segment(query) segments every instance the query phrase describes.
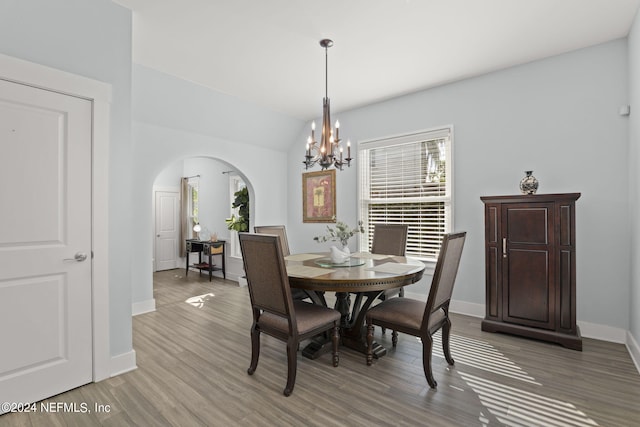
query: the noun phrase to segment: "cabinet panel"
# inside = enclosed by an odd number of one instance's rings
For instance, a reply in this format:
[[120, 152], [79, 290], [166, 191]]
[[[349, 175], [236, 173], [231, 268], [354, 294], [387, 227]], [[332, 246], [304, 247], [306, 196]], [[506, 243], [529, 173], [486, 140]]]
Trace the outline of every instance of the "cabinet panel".
[[499, 227], [498, 220], [498, 208], [495, 206], [488, 206], [486, 212], [486, 239], [487, 243], [498, 243], [498, 228]]
[[572, 319], [575, 319], [575, 311], [574, 302], [572, 296], [572, 289], [571, 284], [573, 280], [572, 261], [572, 255], [571, 251], [561, 251], [560, 256], [560, 271], [559, 278], [560, 282], [559, 286], [560, 290], [560, 324], [560, 328], [569, 331], [573, 331], [573, 326]]
[[572, 245], [572, 239], [571, 206], [565, 205], [560, 207], [560, 219], [559, 223], [560, 233], [560, 245], [564, 245], [567, 246]]
[[540, 244], [547, 245], [549, 242], [548, 216], [550, 213], [548, 206], [530, 207], [527, 205], [506, 206], [507, 214], [507, 225], [508, 229], [506, 234], [509, 243]]
[[549, 268], [549, 253], [545, 251], [517, 250], [509, 250], [507, 261], [507, 278], [504, 282], [503, 320], [545, 328], [553, 328], [553, 319], [551, 314], [553, 301], [551, 293], [552, 286]]
[[496, 247], [491, 247], [487, 249], [486, 255], [487, 259], [486, 280], [487, 286], [486, 290], [487, 292], [486, 297], [487, 311], [487, 315], [493, 317], [499, 317], [499, 300], [500, 292], [498, 286], [499, 286], [498, 271], [499, 255]]

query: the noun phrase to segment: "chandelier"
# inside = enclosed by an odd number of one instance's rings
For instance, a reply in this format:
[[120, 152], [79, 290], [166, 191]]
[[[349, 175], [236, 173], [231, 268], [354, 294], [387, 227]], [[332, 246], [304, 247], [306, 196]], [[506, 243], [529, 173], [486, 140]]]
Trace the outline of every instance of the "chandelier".
[[321, 39], [320, 44], [325, 50], [325, 96], [323, 99], [323, 115], [320, 144], [315, 139], [315, 120], [311, 126], [311, 134], [307, 139], [305, 159], [303, 162], [306, 170], [315, 165], [320, 164], [322, 170], [326, 169], [334, 165], [336, 169], [342, 170], [344, 164], [350, 167], [351, 159], [351, 152], [350, 141], [347, 141], [347, 153], [345, 158], [343, 158], [343, 148], [340, 144], [341, 140], [339, 136], [339, 120], [335, 124], [335, 134], [331, 124], [330, 113], [330, 101], [328, 97], [328, 48], [333, 45], [333, 41], [329, 39]]

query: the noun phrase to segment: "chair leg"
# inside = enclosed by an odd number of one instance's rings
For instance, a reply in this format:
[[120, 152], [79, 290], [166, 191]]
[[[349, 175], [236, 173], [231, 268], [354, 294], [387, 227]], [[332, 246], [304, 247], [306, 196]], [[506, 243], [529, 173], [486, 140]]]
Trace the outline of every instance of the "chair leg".
[[257, 367], [259, 357], [260, 349], [260, 330], [254, 326], [251, 331], [251, 342], [252, 352], [250, 366], [247, 371], [249, 375], [252, 375], [255, 371]]
[[449, 319], [447, 318], [442, 328], [442, 338], [443, 352], [447, 361], [449, 365], [454, 365], [454, 361], [451, 355], [450, 348], [450, 335], [451, 323]]
[[339, 325], [336, 323], [334, 326], [332, 335], [333, 353], [333, 366], [336, 367], [339, 365], [339, 356], [338, 352], [339, 340]]
[[366, 363], [368, 366], [372, 365], [373, 357], [373, 351], [372, 347], [373, 345], [373, 341], [374, 327], [372, 323], [370, 323], [370, 320], [367, 320], [367, 327], [366, 340], [367, 344], [366, 357]]
[[431, 388], [436, 388], [437, 384], [433, 376], [431, 364], [433, 340], [429, 333], [426, 337], [422, 337], [423, 353], [423, 367], [426, 379]]
[[393, 330], [392, 333], [392, 346], [395, 348], [397, 346], [398, 338], [398, 332], [395, 330]]
[[287, 341], [287, 356], [288, 366], [287, 383], [283, 393], [286, 396], [290, 396], [293, 390], [295, 384], [297, 368], [297, 352], [298, 342]]

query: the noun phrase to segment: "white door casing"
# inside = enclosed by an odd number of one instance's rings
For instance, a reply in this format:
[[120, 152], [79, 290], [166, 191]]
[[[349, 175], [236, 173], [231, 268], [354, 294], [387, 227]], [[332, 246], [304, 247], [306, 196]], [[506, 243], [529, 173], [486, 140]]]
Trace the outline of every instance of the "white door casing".
[[[0, 128], [1, 162], [0, 213], [0, 292], [0, 324], [4, 325], [0, 367], [0, 401], [26, 401], [53, 394], [91, 380], [99, 381], [119, 372], [135, 368], [135, 353], [131, 352], [128, 363], [116, 363], [109, 350], [108, 211], [108, 175], [110, 86], [104, 83], [15, 58], [0, 54], [0, 95], [3, 111]], [[78, 116], [64, 112], [65, 108], [45, 106], [38, 112], [38, 107], [22, 100], [17, 103], [3, 98], [7, 87], [38, 94], [47, 93], [44, 98], [51, 96], [80, 107], [89, 131], [83, 150], [84, 165], [79, 166], [87, 175], [79, 180], [76, 166], [69, 167], [69, 159], [78, 157], [73, 152], [71, 140], [77, 132], [68, 125], [75, 124]], [[42, 130], [33, 125], [33, 121], [57, 129], [57, 136], [43, 142], [57, 141], [55, 149], [50, 144], [43, 150], [10, 145], [26, 135], [37, 135]], [[83, 219], [80, 232], [71, 231], [76, 226], [75, 214], [69, 208], [71, 194], [79, 188], [85, 194], [78, 211], [88, 212], [89, 229]], [[80, 364], [68, 373], [69, 378], [57, 379], [49, 368], [64, 367], [82, 358]], [[60, 260], [58, 252], [66, 245], [64, 256], [73, 258], [79, 252], [85, 252], [88, 258], [84, 262]], [[78, 277], [85, 285], [74, 297], [68, 294], [69, 287]], [[83, 300], [82, 308], [72, 307], [68, 315], [62, 315], [73, 299]], [[75, 334], [85, 334], [88, 329], [90, 338], [73, 342]], [[26, 375], [22, 386], [14, 383], [20, 372]], [[21, 215], [16, 216], [14, 207], [24, 202]], [[32, 375], [38, 371], [44, 374], [43, 381], [34, 379]], [[29, 357], [19, 361], [16, 355], [21, 351]], [[27, 116], [29, 120], [15, 122], [16, 116]], [[52, 325], [41, 321], [46, 315], [52, 320]], [[55, 187], [57, 195], [47, 192]], [[32, 396], [24, 399], [22, 391]], [[52, 171], [58, 174], [50, 181]], [[48, 299], [50, 304], [42, 304], [43, 299]], [[36, 349], [37, 357], [29, 349]], [[55, 384], [55, 391], [47, 384]]]
[[179, 211], [180, 207], [179, 200], [179, 192], [177, 191], [154, 191], [155, 209], [155, 270], [160, 271], [178, 268], [179, 228]]

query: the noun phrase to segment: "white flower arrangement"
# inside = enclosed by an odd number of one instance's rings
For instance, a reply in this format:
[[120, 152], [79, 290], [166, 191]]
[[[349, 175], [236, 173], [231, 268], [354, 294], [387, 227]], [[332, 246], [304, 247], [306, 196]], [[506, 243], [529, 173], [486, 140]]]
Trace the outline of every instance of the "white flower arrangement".
[[345, 223], [337, 220], [335, 227], [327, 226], [327, 234], [321, 236], [317, 236], [312, 239], [319, 243], [330, 241], [339, 241], [343, 247], [346, 247], [350, 238], [354, 236], [355, 234], [364, 232], [363, 223], [362, 221], [359, 221], [357, 227], [351, 228]]

